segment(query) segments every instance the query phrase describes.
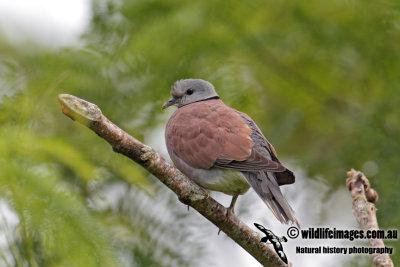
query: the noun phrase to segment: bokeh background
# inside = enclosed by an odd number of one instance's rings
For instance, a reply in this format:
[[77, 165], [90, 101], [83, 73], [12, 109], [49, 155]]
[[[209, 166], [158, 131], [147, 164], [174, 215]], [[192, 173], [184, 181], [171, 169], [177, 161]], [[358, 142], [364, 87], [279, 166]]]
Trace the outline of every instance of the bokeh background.
[[[97, 104], [106, 116], [132, 135], [157, 149], [167, 157], [163, 137], [163, 128], [173, 110], [162, 112], [160, 107], [169, 97], [170, 86], [180, 78], [203, 78], [213, 83], [225, 103], [250, 115], [275, 147], [281, 159], [297, 173], [297, 184], [282, 188], [305, 226], [326, 226], [348, 229], [358, 229], [351, 210], [351, 201], [345, 186], [346, 171], [352, 167], [364, 172], [380, 195], [377, 205], [379, 226], [383, 229], [399, 229], [400, 222], [400, 2], [392, 0], [380, 1], [262, 1], [258, 0], [190, 1], [125, 0], [71, 1], [0, 1], [0, 266], [260, 266], [217, 229], [193, 210], [187, 210], [168, 189], [138, 165], [112, 152], [109, 146], [94, 134], [61, 114], [57, 98], [58, 93], [69, 93]], [[284, 247], [289, 259], [297, 266], [372, 266], [370, 255], [296, 255], [295, 245], [316, 245], [367, 246], [366, 242], [290, 240]], [[285, 235], [287, 227], [279, 225], [259, 199], [251, 192], [239, 199], [237, 214], [250, 225], [254, 222], [262, 223], [278, 235]], [[386, 241], [386, 245], [395, 248], [394, 263], [400, 263], [400, 246], [398, 241]], [[230, 199], [221, 194], [213, 195], [226, 206]]]

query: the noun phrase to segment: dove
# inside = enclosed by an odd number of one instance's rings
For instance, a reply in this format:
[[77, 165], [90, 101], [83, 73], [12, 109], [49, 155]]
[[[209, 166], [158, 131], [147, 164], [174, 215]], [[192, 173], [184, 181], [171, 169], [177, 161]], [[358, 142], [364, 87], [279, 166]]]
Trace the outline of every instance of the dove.
[[175, 82], [171, 89], [171, 98], [163, 105], [162, 109], [175, 105], [177, 109], [168, 120], [165, 131], [165, 141], [170, 158], [176, 167], [189, 178], [207, 190], [219, 191], [232, 196], [232, 201], [227, 211], [228, 215], [234, 213], [234, 207], [238, 196], [244, 194], [251, 187], [264, 202], [280, 222], [285, 224], [294, 223], [300, 227], [300, 223], [295, 213], [281, 192], [280, 186], [295, 183], [295, 174], [281, 164], [274, 148], [266, 139], [257, 125], [249, 116], [228, 106], [221, 100], [214, 87], [210, 82], [200, 79], [183, 79]]

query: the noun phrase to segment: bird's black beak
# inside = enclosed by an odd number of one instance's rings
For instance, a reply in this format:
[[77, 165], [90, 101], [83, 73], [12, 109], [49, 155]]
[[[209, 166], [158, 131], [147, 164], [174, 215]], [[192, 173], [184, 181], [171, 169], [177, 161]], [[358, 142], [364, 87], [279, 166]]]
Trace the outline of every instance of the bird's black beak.
[[173, 97], [165, 103], [162, 107], [162, 111], [163, 110], [169, 107], [170, 106], [175, 105], [177, 104], [177, 100], [179, 99]]

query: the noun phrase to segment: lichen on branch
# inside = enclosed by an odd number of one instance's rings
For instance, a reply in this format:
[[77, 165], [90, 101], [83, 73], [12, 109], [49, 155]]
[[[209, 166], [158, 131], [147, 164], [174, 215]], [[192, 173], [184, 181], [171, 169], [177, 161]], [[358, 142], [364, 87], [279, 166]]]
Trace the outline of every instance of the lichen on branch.
[[[351, 169], [347, 174], [346, 184], [348, 187], [353, 200], [353, 212], [356, 219], [361, 229], [365, 231], [370, 230], [379, 230], [379, 228], [376, 216], [376, 209], [375, 204], [379, 198], [377, 192], [371, 188], [369, 180], [364, 176], [364, 174], [353, 169]], [[378, 267], [392, 267], [394, 266], [392, 261], [388, 254], [383, 254], [375, 253], [373, 256], [373, 263]], [[382, 239], [369, 239], [368, 241], [370, 246], [373, 248], [383, 248], [385, 247], [384, 243]]]

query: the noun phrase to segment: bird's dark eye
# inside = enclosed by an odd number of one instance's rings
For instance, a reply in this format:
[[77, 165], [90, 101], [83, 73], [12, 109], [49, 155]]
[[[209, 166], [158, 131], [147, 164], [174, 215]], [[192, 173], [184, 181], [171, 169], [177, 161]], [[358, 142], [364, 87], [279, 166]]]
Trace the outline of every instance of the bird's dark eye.
[[193, 94], [193, 89], [189, 88], [188, 90], [187, 88], [186, 94], [189, 95]]

